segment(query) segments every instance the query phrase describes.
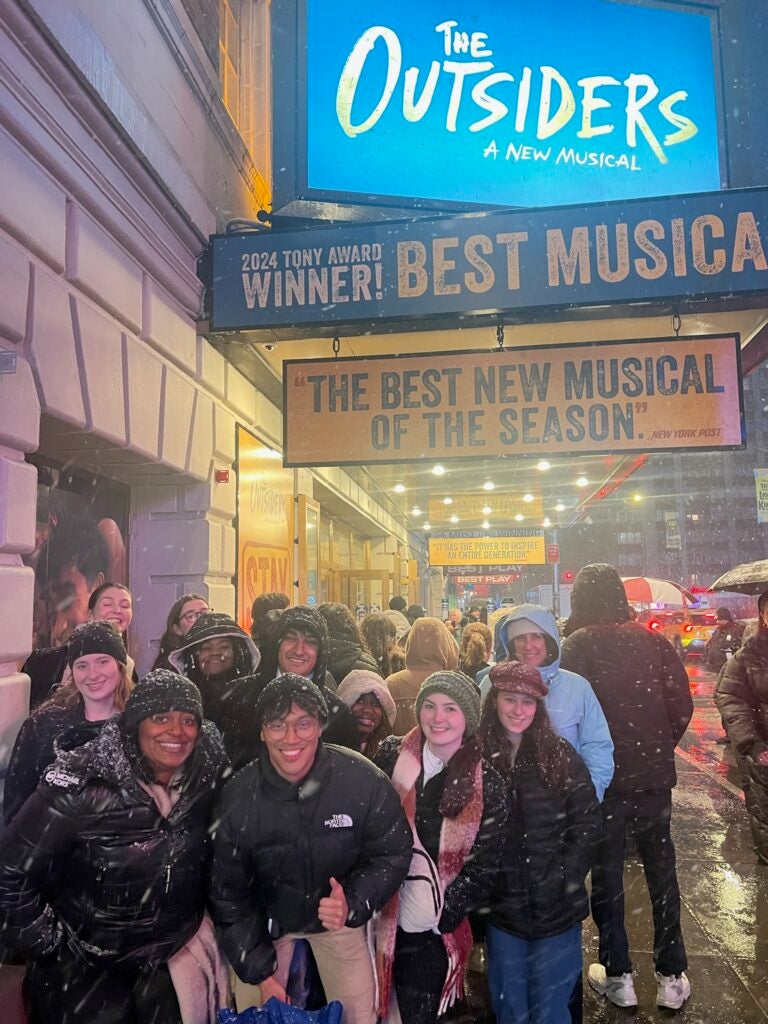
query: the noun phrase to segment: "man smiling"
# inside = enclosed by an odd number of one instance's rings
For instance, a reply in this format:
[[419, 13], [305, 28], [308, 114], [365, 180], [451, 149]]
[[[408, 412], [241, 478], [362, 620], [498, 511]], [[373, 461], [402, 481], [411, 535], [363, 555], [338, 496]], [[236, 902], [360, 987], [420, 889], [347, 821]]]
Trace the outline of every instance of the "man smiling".
[[399, 888], [410, 864], [412, 837], [398, 797], [383, 773], [361, 757], [320, 742], [328, 710], [319, 689], [303, 677], [288, 673], [268, 683], [259, 699], [255, 713], [266, 753], [247, 767], [228, 784], [222, 798], [211, 885], [213, 913], [222, 947], [240, 979], [260, 986], [264, 1000], [272, 996], [286, 1002], [285, 988], [296, 939], [303, 938], [311, 944], [327, 999], [339, 999], [344, 1006], [344, 1024], [374, 1024], [375, 989], [373, 967], [363, 926]]

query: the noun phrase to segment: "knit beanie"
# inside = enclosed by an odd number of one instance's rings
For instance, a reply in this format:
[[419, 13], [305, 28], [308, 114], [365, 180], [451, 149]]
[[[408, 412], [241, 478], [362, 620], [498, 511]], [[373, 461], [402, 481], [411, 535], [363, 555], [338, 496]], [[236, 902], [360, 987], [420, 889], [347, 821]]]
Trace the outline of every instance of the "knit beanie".
[[417, 717], [426, 698], [435, 693], [441, 693], [451, 698], [461, 709], [464, 715], [466, 724], [465, 734], [469, 736], [475, 733], [479, 727], [480, 717], [480, 698], [478, 690], [472, 681], [462, 673], [457, 671], [438, 671], [433, 673], [424, 680], [417, 695], [415, 708]]
[[515, 661], [506, 661], [491, 667], [489, 676], [493, 689], [499, 692], [510, 693], [520, 693], [541, 701], [548, 694], [548, 688], [539, 671], [532, 666], [527, 666]]
[[255, 710], [255, 727], [260, 730], [264, 722], [284, 717], [289, 713], [294, 702], [307, 713], [316, 717], [324, 724], [328, 719], [328, 709], [325, 699], [317, 686], [308, 678], [292, 673], [286, 673], [272, 680], [264, 689], [257, 700]]
[[516, 637], [529, 633], [543, 633], [543, 629], [530, 619], [522, 617], [511, 620], [506, 627], [506, 637], [509, 644]]
[[203, 718], [203, 709], [200, 691], [195, 684], [185, 677], [175, 672], [164, 669], [157, 669], [150, 672], [136, 685], [128, 699], [123, 715], [123, 727], [126, 732], [136, 732], [141, 721], [156, 714], [171, 711], [191, 712], [201, 723]]
[[91, 621], [76, 627], [70, 636], [67, 647], [67, 665], [71, 668], [76, 659], [89, 654], [105, 654], [114, 658], [118, 663], [125, 665], [127, 661], [127, 653], [122, 638], [112, 624], [106, 621]]

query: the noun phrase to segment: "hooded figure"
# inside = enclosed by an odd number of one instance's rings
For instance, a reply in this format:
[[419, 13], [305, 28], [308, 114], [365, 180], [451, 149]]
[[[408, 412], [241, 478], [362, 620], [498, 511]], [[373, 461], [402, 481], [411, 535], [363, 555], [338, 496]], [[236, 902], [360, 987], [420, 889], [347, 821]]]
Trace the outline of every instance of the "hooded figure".
[[255, 705], [259, 690], [254, 674], [260, 663], [260, 654], [250, 636], [229, 616], [223, 613], [207, 612], [200, 616], [185, 636], [180, 647], [171, 653], [168, 660], [173, 669], [192, 680], [198, 687], [202, 695], [205, 718], [213, 722], [221, 732], [227, 752], [235, 769], [249, 761], [257, 744], [258, 735], [253, 719]]
[[[567, 740], [580, 755], [589, 772], [599, 800], [601, 801], [614, 773], [613, 744], [605, 715], [588, 681], [583, 676], [560, 668], [561, 653], [559, 637], [553, 613], [538, 604], [522, 604], [497, 621], [495, 633], [495, 657], [498, 664], [511, 659], [537, 668], [548, 688], [544, 704], [555, 732]], [[480, 678], [481, 699], [485, 700], [491, 688], [489, 669]], [[536, 642], [526, 638], [539, 634], [544, 638], [537, 650]]]
[[357, 723], [348, 707], [335, 694], [335, 681], [328, 671], [329, 636], [325, 619], [316, 609], [306, 606], [287, 608], [270, 628], [262, 643], [262, 661], [258, 675], [258, 694], [268, 683], [286, 673], [296, 674], [309, 679], [318, 687], [328, 706], [329, 715], [323, 734], [323, 741], [340, 745], [358, 751], [360, 747]]
[[572, 613], [562, 647], [562, 665], [588, 679], [604, 711], [614, 744], [615, 772], [603, 802], [604, 835], [592, 869], [591, 912], [600, 932], [599, 961], [589, 967], [588, 980], [592, 988], [618, 1006], [637, 1006], [624, 918], [623, 870], [626, 832], [633, 831], [646, 878], [653, 910], [657, 1005], [678, 1010], [690, 995], [690, 984], [685, 974], [687, 959], [680, 923], [680, 898], [670, 826], [672, 809], [671, 790], [676, 783], [674, 751], [692, 716], [693, 704], [685, 667], [667, 639], [631, 620], [624, 587], [614, 566], [596, 563], [583, 568], [576, 577], [571, 596]]
[[338, 686], [351, 671], [368, 671], [378, 674], [378, 666], [374, 657], [365, 647], [358, 623], [347, 606], [340, 603], [329, 602], [319, 605], [318, 612], [326, 620], [329, 636], [329, 663], [328, 668]]
[[397, 716], [392, 728], [393, 735], [402, 736], [417, 726], [415, 710], [416, 699], [421, 685], [428, 676], [437, 671], [457, 669], [459, 652], [455, 641], [447, 628], [438, 618], [422, 617], [415, 621], [408, 635], [406, 646], [406, 668], [390, 676], [386, 681], [397, 708]]

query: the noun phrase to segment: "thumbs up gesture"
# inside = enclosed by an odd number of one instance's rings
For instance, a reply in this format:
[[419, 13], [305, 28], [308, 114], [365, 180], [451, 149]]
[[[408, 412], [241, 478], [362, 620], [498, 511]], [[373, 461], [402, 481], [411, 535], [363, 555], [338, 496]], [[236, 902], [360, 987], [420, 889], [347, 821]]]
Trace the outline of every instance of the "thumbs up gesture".
[[328, 930], [339, 930], [345, 926], [348, 917], [349, 911], [344, 889], [335, 878], [331, 877], [330, 882], [331, 891], [329, 896], [320, 899], [318, 907], [318, 917], [322, 925]]

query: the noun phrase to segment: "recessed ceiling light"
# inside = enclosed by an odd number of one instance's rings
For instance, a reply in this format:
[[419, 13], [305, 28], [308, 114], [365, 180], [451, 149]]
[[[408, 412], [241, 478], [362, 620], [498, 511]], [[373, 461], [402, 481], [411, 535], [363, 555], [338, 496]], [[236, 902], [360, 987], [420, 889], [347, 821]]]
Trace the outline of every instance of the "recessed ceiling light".
[[427, 531], [431, 530], [431, 525], [428, 521], [423, 524], [423, 528], [426, 532]]
[[432, 469], [432, 473], [437, 476], [441, 476], [445, 474], [446, 470], [444, 466], [437, 464]]
[[566, 507], [564, 503], [562, 502], [558, 502], [555, 507], [556, 511], [560, 512], [564, 511]]
[[483, 529], [488, 529], [490, 528], [490, 524], [488, 520], [484, 520], [481, 525]]
[[404, 493], [406, 489], [402, 483], [398, 483], [393, 487], [394, 492], [400, 494]]
[[417, 517], [421, 516], [423, 514], [422, 510], [418, 507], [414, 507], [411, 511], [412, 516]]
[[551, 466], [550, 462], [545, 459], [542, 459], [536, 464], [536, 468], [541, 471], [545, 471], [550, 470]]
[[588, 486], [589, 482], [588, 478], [585, 476], [580, 476], [576, 481], [576, 487], [582, 488]]
[[443, 500], [443, 504], [447, 506], [449, 506], [453, 504], [453, 500], [452, 498], [447, 496]]
[[548, 517], [543, 520], [542, 527], [547, 528], [551, 526], [551, 521]]
[[640, 493], [637, 493], [633, 494], [632, 499], [635, 502], [642, 502], [643, 500], [643, 495]]
[[520, 513], [519, 513], [514, 516], [515, 521], [520, 522], [524, 521], [524, 516]]
[[486, 506], [483, 506], [482, 511], [483, 515], [490, 515], [492, 512], [492, 507], [488, 505], [484, 505]]
[[495, 488], [495, 484], [491, 481], [486, 481], [483, 485], [483, 489], [486, 491], [493, 491]]
[[452, 523], [458, 523], [459, 519], [458, 515], [455, 515], [455, 514], [450, 516], [450, 520], [448, 520]]
[[526, 503], [530, 503], [534, 501], [535, 500], [534, 495], [530, 493], [526, 493], [525, 495], [524, 493], [522, 500]]

